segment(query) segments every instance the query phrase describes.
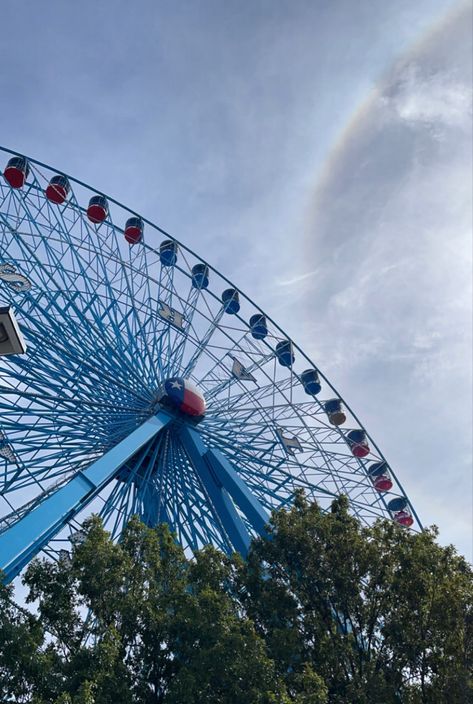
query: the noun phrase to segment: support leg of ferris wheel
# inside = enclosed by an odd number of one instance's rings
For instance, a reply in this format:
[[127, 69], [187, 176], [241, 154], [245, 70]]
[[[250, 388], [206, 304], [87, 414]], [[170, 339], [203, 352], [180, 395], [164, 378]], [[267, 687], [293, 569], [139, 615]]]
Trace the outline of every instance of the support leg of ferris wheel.
[[206, 489], [234, 548], [243, 555], [247, 554], [251, 539], [245, 525], [236, 511], [233, 502], [238, 506], [257, 534], [264, 535], [265, 527], [269, 520], [269, 516], [258, 500], [252, 493], [225, 457], [219, 451], [205, 446], [197, 431], [185, 425], [180, 432], [180, 438]]
[[70, 520], [90, 502], [116, 474], [119, 469], [139, 450], [162, 431], [171, 422], [171, 417], [163, 411], [150, 418], [114, 447], [84, 470], [79, 471], [71, 480], [51, 494], [33, 510], [27, 514], [0, 535], [0, 569], [4, 574], [4, 578], [7, 583], [15, 578], [26, 565], [64, 526], [66, 522]]

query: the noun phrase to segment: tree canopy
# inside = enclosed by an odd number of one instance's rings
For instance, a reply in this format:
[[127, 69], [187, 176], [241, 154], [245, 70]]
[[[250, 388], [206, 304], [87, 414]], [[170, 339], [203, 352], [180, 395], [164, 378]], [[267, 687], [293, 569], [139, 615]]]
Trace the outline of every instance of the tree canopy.
[[85, 540], [57, 562], [35, 559], [23, 576], [35, 614], [13, 604], [11, 588], [0, 586], [0, 701], [39, 704], [373, 704], [463, 704], [473, 700], [473, 573], [467, 562], [451, 547], [438, 546], [435, 528], [415, 535], [386, 520], [366, 528], [350, 515], [345, 497], [335, 500], [327, 513], [297, 494], [293, 508], [273, 513], [266, 537], [254, 540], [247, 560], [206, 547], [188, 560], [165, 524], [152, 529], [132, 518], [120, 543], [115, 545], [96, 516], [85, 524]]

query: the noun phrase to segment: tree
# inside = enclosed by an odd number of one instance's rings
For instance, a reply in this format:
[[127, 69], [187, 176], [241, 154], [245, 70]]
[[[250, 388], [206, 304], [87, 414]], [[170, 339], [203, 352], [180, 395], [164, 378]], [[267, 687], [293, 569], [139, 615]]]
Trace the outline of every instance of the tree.
[[5, 702], [12, 701], [19, 702], [30, 701], [32, 687], [31, 683], [38, 680], [41, 676], [41, 667], [48, 655], [42, 656], [40, 649], [44, 639], [44, 634], [40, 624], [33, 616], [15, 606], [11, 601], [12, 591], [11, 587], [5, 587], [0, 581], [0, 701]]
[[349, 512], [345, 497], [335, 500], [327, 513], [298, 494], [292, 508], [274, 513], [266, 536], [253, 541], [247, 561], [236, 555], [229, 557], [208, 546], [188, 560], [165, 525], [152, 529], [132, 518], [120, 543], [115, 545], [97, 517], [85, 525], [86, 540], [57, 562], [34, 560], [24, 578], [38, 615], [30, 614], [12, 605], [10, 589], [0, 589], [0, 700], [41, 704], [379, 704], [464, 704], [473, 699], [472, 675], [473, 645], [473, 574], [467, 563], [451, 548], [437, 545], [435, 528], [415, 535], [386, 520], [364, 528]]
[[473, 700], [472, 670], [473, 662], [473, 577], [471, 569], [452, 547], [443, 548], [435, 542], [436, 528], [413, 534], [388, 521], [381, 521], [370, 527], [364, 527], [348, 513], [348, 501], [342, 497], [333, 502], [331, 512], [322, 512], [316, 504], [308, 504], [302, 495], [298, 495], [291, 510], [274, 513], [268, 537], [255, 542], [247, 564], [242, 567], [241, 592], [245, 611], [253, 620], [290, 692], [297, 694], [301, 675], [308, 666], [321, 676], [329, 689], [329, 701], [334, 704], [386, 704], [404, 702], [464, 704]]
[[264, 640], [256, 634], [252, 622], [238, 610], [238, 603], [226, 589], [234, 569], [232, 560], [209, 548], [198, 553], [194, 561], [188, 561], [165, 525], [153, 530], [132, 519], [120, 544], [114, 544], [96, 517], [86, 525], [87, 540], [75, 548], [71, 558], [55, 563], [35, 560], [27, 571], [25, 582], [30, 590], [28, 600], [37, 603], [40, 621], [51, 636], [54, 653], [47, 676], [32, 683], [36, 702], [127, 704], [133, 702], [175, 704], [220, 704], [289, 702], [282, 679], [275, 672], [274, 664], [267, 655]]

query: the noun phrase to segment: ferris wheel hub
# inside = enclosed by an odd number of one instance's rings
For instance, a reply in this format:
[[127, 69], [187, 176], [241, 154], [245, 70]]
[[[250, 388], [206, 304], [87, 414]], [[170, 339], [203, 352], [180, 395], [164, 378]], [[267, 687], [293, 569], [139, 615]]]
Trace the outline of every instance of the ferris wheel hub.
[[203, 419], [206, 409], [206, 403], [203, 393], [197, 388], [195, 384], [188, 379], [180, 377], [171, 377], [163, 382], [158, 393], [158, 402], [165, 408], [177, 412], [181, 415], [186, 416], [194, 422], [198, 422]]

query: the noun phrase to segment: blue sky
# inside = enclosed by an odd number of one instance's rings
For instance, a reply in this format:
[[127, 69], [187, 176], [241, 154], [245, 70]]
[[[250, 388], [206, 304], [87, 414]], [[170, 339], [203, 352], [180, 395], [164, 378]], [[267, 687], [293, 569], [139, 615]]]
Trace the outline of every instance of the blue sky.
[[471, 558], [472, 467], [471, 310], [471, 12], [468, 2], [448, 0], [338, 0], [142, 1], [17, 3], [5, 0], [0, 11], [1, 144], [54, 165], [94, 185], [148, 217], [205, 257], [257, 301], [314, 359], [356, 411], [387, 456], [425, 524], [439, 524], [442, 542], [453, 542]]

